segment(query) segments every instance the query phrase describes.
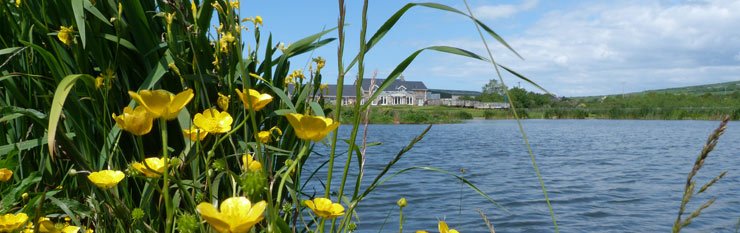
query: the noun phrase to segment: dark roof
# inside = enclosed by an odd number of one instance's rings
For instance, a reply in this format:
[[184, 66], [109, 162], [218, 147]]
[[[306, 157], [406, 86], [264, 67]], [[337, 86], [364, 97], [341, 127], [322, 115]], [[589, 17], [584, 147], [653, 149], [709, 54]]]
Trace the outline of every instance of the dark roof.
[[432, 93], [433, 94], [445, 94], [449, 95], [468, 96], [480, 96], [481, 92], [476, 91], [458, 90], [453, 90], [435, 89], [429, 89], [428, 91]]
[[[397, 79], [386, 88], [386, 91], [394, 91], [398, 89], [402, 86], [409, 90], [427, 90], [427, 88], [423, 82], [419, 81], [408, 81]], [[343, 92], [343, 96], [356, 96], [355, 85], [344, 85]], [[325, 96], [336, 96], [337, 85], [328, 85], [328, 94]], [[371, 79], [363, 79], [362, 88], [364, 92], [370, 88]], [[379, 87], [385, 79], [374, 79], [374, 84]]]
[[[356, 96], [355, 85], [344, 85], [343, 90], [343, 94], [341, 94], [345, 97], [352, 97]], [[333, 85], [328, 85], [328, 94], [325, 96], [336, 96], [337, 90], [338, 85], [335, 85], [331, 84]]]
[[[402, 86], [406, 88], [408, 90], [426, 90], [428, 89], [423, 82], [419, 81], [406, 81], [402, 79], [397, 79], [386, 88], [387, 91], [393, 91], [398, 89]], [[370, 86], [371, 80], [372, 79], [363, 79], [363, 83], [362, 84], [363, 90], [368, 90]], [[384, 79], [375, 79], [374, 81], [375, 85], [379, 86], [386, 80]]]

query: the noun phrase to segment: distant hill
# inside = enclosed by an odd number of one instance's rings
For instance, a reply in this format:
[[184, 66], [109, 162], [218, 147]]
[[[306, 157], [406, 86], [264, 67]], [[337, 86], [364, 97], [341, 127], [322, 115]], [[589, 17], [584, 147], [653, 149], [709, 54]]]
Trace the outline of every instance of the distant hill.
[[[650, 90], [639, 92], [627, 93], [623, 95], [627, 95], [625, 96], [643, 95], [650, 93], [664, 93], [681, 94], [702, 95], [708, 93], [714, 95], [718, 95], [731, 94], [736, 91], [740, 91], [740, 81], [731, 81], [733, 82], [728, 82], [712, 84], [700, 85], [683, 87], [662, 89]], [[594, 96], [572, 97], [574, 99], [586, 99], [601, 98], [605, 96], [603, 95], [599, 96]], [[623, 94], [613, 94], [608, 96], [620, 96]]]
[[661, 93], [689, 94], [701, 95], [708, 93], [715, 95], [730, 94], [736, 91], [740, 91], [740, 81], [729, 82], [712, 84], [673, 88], [652, 90], [636, 93], [633, 94], [642, 94], [654, 92]]

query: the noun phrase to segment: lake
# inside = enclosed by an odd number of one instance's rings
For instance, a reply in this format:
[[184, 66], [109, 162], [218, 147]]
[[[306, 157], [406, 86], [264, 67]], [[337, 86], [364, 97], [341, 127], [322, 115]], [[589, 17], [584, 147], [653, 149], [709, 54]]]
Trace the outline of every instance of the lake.
[[[524, 125], [548, 190], [561, 232], [669, 232], [676, 217], [687, 175], [708, 136], [719, 125], [718, 121], [572, 120], [524, 120]], [[409, 201], [404, 210], [404, 231], [427, 230], [435, 233], [438, 219], [445, 219], [451, 227], [465, 233], [488, 231], [477, 210], [482, 210], [494, 224], [497, 232], [554, 232], [544, 198], [516, 123], [510, 120], [474, 120], [459, 124], [434, 125], [426, 137], [397, 163], [391, 173], [408, 167], [425, 166], [440, 168], [465, 177], [506, 209], [499, 208], [451, 176], [424, 170], [415, 170], [399, 175], [378, 188], [360, 204], [358, 212], [358, 232], [398, 232], [398, 208], [394, 203], [403, 196]], [[717, 197], [717, 201], [687, 228], [685, 232], [734, 232], [740, 216], [740, 126], [732, 121], [697, 177], [698, 188], [722, 171], [728, 170], [727, 175], [703, 194], [697, 195], [687, 208], [688, 213], [710, 197]], [[364, 188], [397, 152], [427, 126], [423, 125], [369, 125], [368, 142], [382, 142], [382, 145], [368, 148]], [[311, 170], [327, 159], [325, 155], [314, 154], [303, 171]], [[321, 185], [313, 179], [304, 191], [323, 193]], [[341, 156], [335, 166], [335, 177], [340, 177], [345, 159]], [[339, 137], [348, 138], [350, 127], [341, 127]], [[326, 169], [322, 168], [317, 177], [325, 181]], [[317, 152], [325, 153], [327, 147], [317, 144]], [[335, 178], [333, 190], [337, 190], [339, 178]], [[354, 177], [347, 185], [350, 191], [354, 183]], [[353, 160], [352, 169], [357, 166]]]

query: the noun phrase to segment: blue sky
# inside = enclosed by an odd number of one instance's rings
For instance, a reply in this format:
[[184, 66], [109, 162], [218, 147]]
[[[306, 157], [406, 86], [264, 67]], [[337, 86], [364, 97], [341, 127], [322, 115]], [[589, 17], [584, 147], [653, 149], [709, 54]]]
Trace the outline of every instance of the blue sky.
[[[526, 0], [498, 1], [470, 0], [474, 14], [508, 41], [526, 60], [521, 60], [498, 45], [492, 47], [495, 59], [523, 74], [558, 96], [581, 96], [610, 94], [740, 80], [740, 12], [740, 1], [728, 0], [705, 0], [575, 1], [548, 1]], [[427, 8], [417, 7], [411, 9], [396, 26], [366, 57], [366, 78], [375, 70], [382, 79], [401, 61], [414, 51], [428, 46], [443, 45], [459, 47], [482, 55], [486, 53], [473, 24], [462, 16]], [[338, 14], [336, 1], [251, 1], [241, 0], [241, 17], [260, 15], [264, 20], [263, 33], [272, 33], [274, 40], [290, 43], [306, 36], [336, 25]], [[478, 90], [490, 79], [495, 78], [495, 73], [486, 62], [435, 52], [423, 52], [404, 73], [407, 80], [424, 81], [429, 88], [469, 90]], [[356, 54], [359, 43], [361, 0], [349, 0], [347, 4], [347, 37], [345, 51], [345, 65]], [[368, 38], [391, 15], [409, 1], [370, 1]], [[336, 73], [336, 42], [314, 52], [313, 56], [322, 56], [328, 61], [323, 75], [326, 83], [335, 83]], [[437, 1], [464, 11], [463, 1]], [[294, 68], [301, 68], [309, 58], [308, 54], [293, 61]], [[516, 86], [520, 80], [505, 74], [507, 85]], [[354, 80], [356, 69], [348, 73], [349, 80]], [[521, 87], [533, 89], [521, 81]], [[331, 32], [327, 37], [336, 37], [336, 32]]]

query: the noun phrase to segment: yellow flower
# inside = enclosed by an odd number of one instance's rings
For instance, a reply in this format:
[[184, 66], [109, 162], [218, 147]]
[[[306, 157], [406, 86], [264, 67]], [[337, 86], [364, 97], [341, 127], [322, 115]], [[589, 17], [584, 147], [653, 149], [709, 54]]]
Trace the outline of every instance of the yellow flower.
[[0, 168], [0, 182], [5, 182], [9, 181], [12, 177], [13, 173], [13, 171], [6, 168]]
[[335, 218], [344, 215], [344, 207], [337, 203], [332, 203], [331, 199], [323, 198], [319, 197], [312, 200], [304, 200], [304, 204], [308, 207], [317, 215], [324, 218]]
[[206, 109], [203, 113], [199, 113], [195, 115], [193, 120], [193, 124], [199, 128], [209, 133], [225, 133], [231, 130], [231, 126], [233, 122], [233, 119], [227, 111], [220, 112], [215, 109]]
[[185, 137], [190, 139], [192, 141], [202, 141], [208, 134], [209, 133], [195, 126], [191, 126], [191, 128], [189, 129], [183, 129], [183, 133]]
[[231, 1], [230, 4], [232, 8], [239, 9], [240, 4], [238, 0], [236, 1]]
[[104, 84], [104, 78], [101, 76], [99, 76], [95, 78], [95, 88], [98, 89], [102, 88]]
[[103, 170], [96, 172], [92, 172], [87, 178], [93, 183], [100, 188], [106, 189], [114, 187], [118, 183], [126, 176], [123, 172], [115, 170]]
[[165, 160], [161, 158], [152, 157], [154, 158], [145, 158], [144, 163], [136, 162], [132, 164], [132, 168], [149, 178], [156, 178], [160, 176], [164, 173], [165, 167]]
[[414, 233], [429, 233], [426, 231], [422, 230], [418, 230]]
[[195, 0], [192, 0], [190, 1], [191, 5], [191, 9], [193, 16], [193, 18], [196, 18], [197, 14], [197, 4], [193, 1]]
[[220, 208], [220, 212], [212, 204], [204, 202], [199, 204], [196, 208], [203, 218], [218, 232], [241, 233], [248, 232], [253, 226], [261, 221], [264, 217], [263, 213], [266, 207], [266, 201], [261, 201], [253, 205], [246, 197], [232, 197], [222, 201]]
[[262, 168], [262, 164], [258, 161], [254, 159], [251, 155], [246, 154], [242, 156], [242, 161], [246, 170], [253, 172], [260, 171]]
[[274, 133], [276, 133], [278, 135], [282, 135], [282, 131], [278, 128], [275, 126], [276, 127], [272, 127], [270, 130], [266, 131], [262, 131], [258, 132], [256, 139], [260, 141], [262, 144], [272, 142], [273, 134]]
[[230, 95], [227, 96], [220, 93], [218, 93], [217, 105], [224, 111], [227, 111], [229, 106], [230, 99]]
[[24, 213], [19, 213], [17, 214], [8, 214], [0, 215], [0, 232], [13, 232], [19, 229], [24, 226], [24, 225], [28, 219], [28, 216]]
[[316, 64], [317, 66], [317, 70], [321, 71], [320, 70], [325, 66], [325, 59], [323, 59], [323, 58], [319, 56], [319, 57], [312, 59]]
[[397, 205], [402, 208], [406, 206], [407, 206], [407, 200], [405, 198], [401, 198], [397, 201]]
[[164, 18], [165, 16], [165, 20], [168, 26], [171, 25], [175, 15], [174, 13], [165, 13]]
[[268, 143], [272, 141], [272, 136], [270, 131], [259, 131], [257, 135], [257, 139], [262, 143]]
[[86, 233], [94, 233], [94, 230], [90, 228], [87, 228], [85, 232]]
[[229, 45], [234, 42], [236, 38], [233, 36], [231, 32], [226, 32], [228, 33], [222, 33], [221, 39], [219, 41], [220, 48], [222, 52], [227, 53], [228, 51]]
[[339, 126], [339, 122], [335, 122], [330, 118], [323, 117], [317, 116], [312, 116], [294, 113], [290, 113], [286, 115], [286, 116], [290, 124], [294, 129], [298, 137], [305, 140], [319, 141], [328, 135], [328, 133], [335, 130]]
[[460, 233], [457, 230], [453, 229], [449, 229], [449, 228], [445, 221], [439, 221], [438, 225], [438, 229], [440, 233]]
[[63, 43], [67, 45], [71, 45], [74, 41], [73, 28], [73, 26], [68, 27], [62, 26], [61, 27], [61, 28], [57, 35], [58, 39]]
[[190, 101], [194, 96], [192, 89], [188, 89], [175, 95], [165, 90], [143, 90], [138, 93], [131, 91], [127, 92], [134, 100], [145, 108], [151, 114], [153, 118], [158, 118], [162, 117], [166, 120], [170, 120], [176, 118], [179, 113]]
[[57, 224], [52, 221], [48, 218], [42, 216], [39, 220], [39, 232], [44, 233], [75, 233], [79, 232], [80, 227], [68, 225]]
[[120, 128], [125, 130], [135, 135], [140, 136], [148, 133], [151, 131], [153, 120], [145, 108], [141, 106], [137, 106], [134, 110], [129, 107], [125, 107], [122, 115], [117, 115], [113, 112], [112, 116]]
[[16, 7], [20, 7], [21, 3], [22, 3], [21, 0], [15, 0], [15, 5]]
[[263, 25], [263, 21], [262, 17], [258, 15], [257, 17], [256, 15], [254, 20], [255, 26], [259, 25]]
[[261, 94], [257, 91], [253, 89], [248, 89], [243, 92], [237, 88], [236, 90], [237, 94], [243, 103], [245, 108], [249, 109], [249, 104], [251, 101], [251, 106], [253, 107], [254, 111], [258, 111], [262, 109], [269, 103], [272, 101], [273, 97], [267, 93]]

